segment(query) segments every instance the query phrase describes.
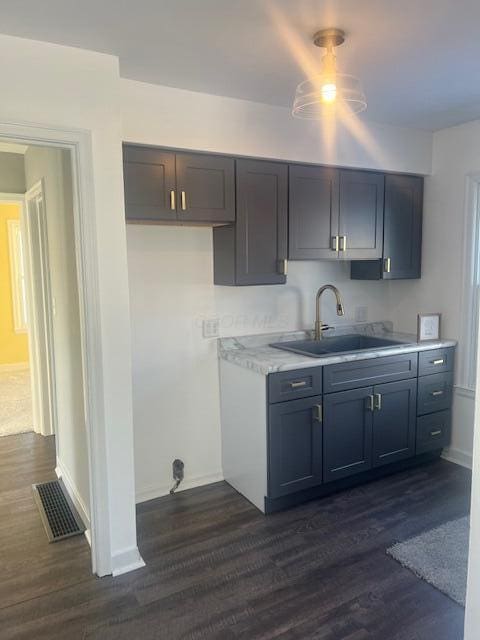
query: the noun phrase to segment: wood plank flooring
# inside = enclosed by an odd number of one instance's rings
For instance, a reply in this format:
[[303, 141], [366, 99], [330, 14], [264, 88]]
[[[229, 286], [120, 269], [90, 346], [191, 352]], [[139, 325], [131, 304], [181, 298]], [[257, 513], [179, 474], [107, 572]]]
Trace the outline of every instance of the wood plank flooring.
[[148, 566], [125, 576], [99, 579], [90, 575], [88, 546], [82, 537], [49, 545], [31, 498], [30, 483], [51, 479], [54, 460], [53, 443], [31, 433], [0, 439], [0, 640], [111, 640], [268, 640], [462, 640], [464, 609], [384, 554], [389, 545], [469, 512], [470, 472], [443, 460], [265, 518], [224, 482], [138, 505], [139, 548]]

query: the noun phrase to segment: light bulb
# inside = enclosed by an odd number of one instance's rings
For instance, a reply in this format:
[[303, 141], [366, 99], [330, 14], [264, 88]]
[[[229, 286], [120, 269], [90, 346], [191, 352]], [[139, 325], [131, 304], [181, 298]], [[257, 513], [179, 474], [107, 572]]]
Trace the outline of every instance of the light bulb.
[[335, 83], [327, 83], [322, 85], [321, 90], [322, 101], [326, 103], [331, 103], [335, 102], [337, 93], [337, 89]]

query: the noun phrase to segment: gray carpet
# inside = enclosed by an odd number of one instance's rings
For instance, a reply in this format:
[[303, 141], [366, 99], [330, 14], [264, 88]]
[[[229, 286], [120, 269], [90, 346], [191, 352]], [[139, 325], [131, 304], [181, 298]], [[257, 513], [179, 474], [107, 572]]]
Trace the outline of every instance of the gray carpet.
[[33, 430], [32, 402], [30, 379], [30, 373], [28, 369], [22, 370], [0, 371], [0, 436], [6, 436], [31, 431]]
[[447, 523], [437, 528], [425, 532], [420, 535], [395, 545], [387, 549], [387, 553], [406, 567], [461, 605], [465, 606], [468, 556], [469, 532], [469, 518], [465, 517]]

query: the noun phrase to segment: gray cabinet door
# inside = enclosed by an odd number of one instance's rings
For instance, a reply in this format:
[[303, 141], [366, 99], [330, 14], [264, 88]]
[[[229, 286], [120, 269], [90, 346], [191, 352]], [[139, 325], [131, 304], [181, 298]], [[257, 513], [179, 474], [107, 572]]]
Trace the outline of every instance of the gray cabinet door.
[[178, 216], [179, 221], [206, 222], [218, 223], [235, 221], [235, 195], [234, 172], [234, 159], [215, 155], [176, 153], [177, 206]]
[[340, 200], [339, 204], [340, 212], [339, 222], [340, 250], [339, 257], [347, 259], [373, 259], [382, 257], [383, 239], [384, 185], [385, 180], [384, 175], [372, 172], [343, 170], [340, 173]]
[[418, 176], [386, 175], [385, 182], [384, 231], [383, 255], [381, 260], [374, 260], [352, 261], [351, 268], [351, 279], [412, 279], [421, 277], [422, 220], [423, 212], [423, 178]]
[[289, 259], [330, 259], [339, 257], [335, 239], [338, 234], [339, 204], [339, 171], [333, 168], [297, 165], [290, 165], [289, 170]]
[[287, 257], [287, 241], [288, 169], [287, 165], [272, 162], [249, 160], [237, 160], [237, 203], [236, 238], [236, 285], [282, 284], [287, 281], [283, 264]]
[[382, 384], [374, 387], [376, 409], [374, 413], [373, 428], [373, 466], [375, 467], [391, 463], [415, 455], [416, 418], [417, 379]]
[[399, 279], [420, 278], [421, 274], [422, 213], [423, 207], [423, 179], [415, 176], [402, 176], [388, 175], [386, 178], [385, 193], [384, 236], [384, 250], [383, 279]]
[[323, 423], [324, 431], [323, 450], [324, 482], [328, 482], [356, 474], [371, 468], [372, 464], [372, 402], [373, 387], [339, 392], [324, 396], [324, 419]]
[[177, 217], [175, 202], [175, 154], [170, 152], [159, 149], [125, 144], [123, 149], [124, 165], [125, 210], [127, 221], [176, 221]]
[[269, 407], [269, 429], [268, 436], [269, 440], [268, 461], [268, 495], [273, 498], [285, 495], [320, 484], [322, 480], [322, 433], [321, 410], [322, 396], [315, 396], [310, 398], [275, 404]]

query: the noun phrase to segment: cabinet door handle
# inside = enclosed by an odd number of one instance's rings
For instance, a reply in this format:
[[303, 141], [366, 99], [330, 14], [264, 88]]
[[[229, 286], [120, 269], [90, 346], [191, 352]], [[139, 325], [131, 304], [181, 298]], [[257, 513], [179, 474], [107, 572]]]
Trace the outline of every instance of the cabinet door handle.
[[181, 193], [181, 207], [183, 211], [185, 211], [187, 207], [186, 202], [186, 195], [185, 191], [182, 190]]
[[322, 423], [323, 421], [323, 413], [322, 406], [323, 405], [319, 404], [313, 407], [314, 411], [314, 418], [317, 422]]
[[379, 410], [381, 410], [382, 406], [382, 398], [381, 394], [377, 393], [375, 393], [374, 396], [374, 409]]
[[437, 390], [432, 392], [431, 391], [431, 395], [435, 397], [438, 396], [440, 396], [444, 394], [444, 391], [442, 390]]
[[175, 195], [175, 191], [171, 189], [170, 194], [170, 209], [175, 212], [176, 208]]
[[344, 252], [346, 251], [347, 247], [347, 236], [345, 235], [341, 236], [340, 235], [340, 240], [339, 251]]
[[332, 250], [336, 252], [340, 251], [339, 250], [339, 236], [337, 235], [333, 236], [332, 237]]
[[278, 262], [278, 267], [279, 273], [283, 275], [287, 275], [288, 267], [288, 260], [286, 259], [280, 259]]
[[436, 436], [441, 435], [442, 431], [441, 428], [440, 430], [435, 430], [430, 432], [431, 437], [432, 436]]
[[374, 396], [372, 395], [368, 395], [366, 399], [367, 403], [366, 405], [368, 410], [372, 412], [374, 411]]
[[295, 382], [290, 382], [290, 387], [293, 389], [300, 388], [306, 386], [306, 381], [293, 381]]
[[384, 259], [384, 272], [386, 273], [390, 273], [391, 271], [391, 258], [389, 257]]
[[445, 363], [445, 361], [442, 357], [441, 359], [436, 359], [431, 361], [431, 364], [436, 365], [440, 365]]

